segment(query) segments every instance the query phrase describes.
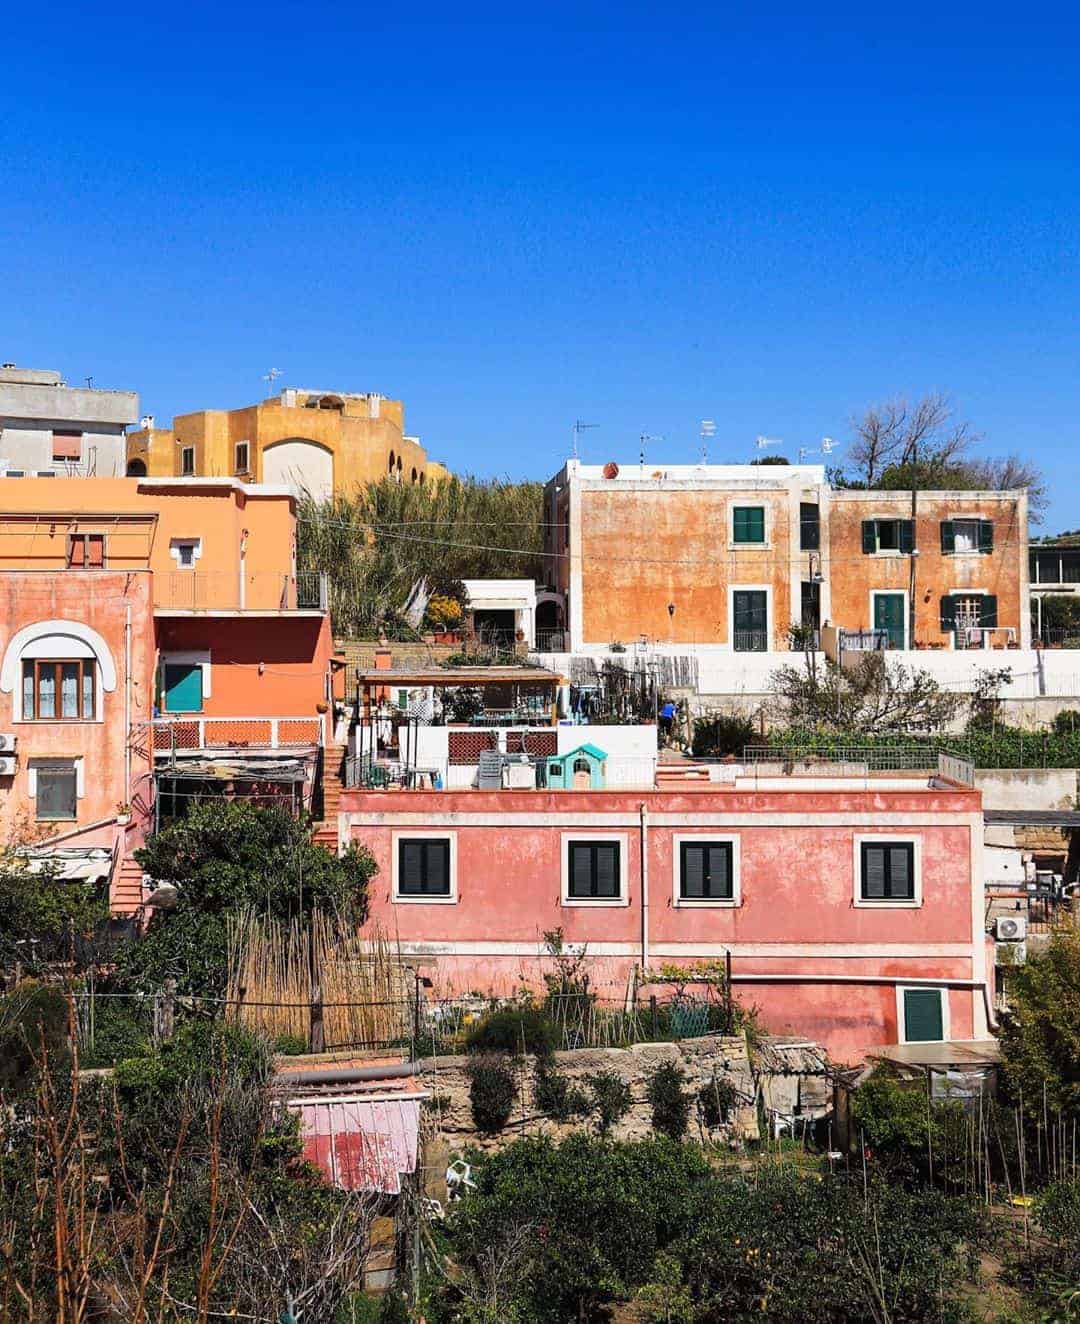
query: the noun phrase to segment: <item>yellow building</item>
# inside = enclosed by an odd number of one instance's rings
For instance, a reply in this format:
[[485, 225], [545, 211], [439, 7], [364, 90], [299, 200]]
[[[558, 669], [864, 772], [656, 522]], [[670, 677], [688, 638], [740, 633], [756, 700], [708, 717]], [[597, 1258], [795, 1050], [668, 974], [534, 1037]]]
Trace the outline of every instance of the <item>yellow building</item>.
[[207, 410], [176, 416], [171, 429], [157, 429], [152, 424], [127, 436], [127, 472], [129, 476], [171, 477], [240, 477], [246, 481], [282, 484], [320, 499], [353, 493], [357, 486], [389, 476], [400, 482], [424, 484], [448, 475], [443, 466], [429, 460], [418, 439], [404, 435], [404, 404], [376, 394], [353, 394], [287, 389], [261, 403], [234, 410]]

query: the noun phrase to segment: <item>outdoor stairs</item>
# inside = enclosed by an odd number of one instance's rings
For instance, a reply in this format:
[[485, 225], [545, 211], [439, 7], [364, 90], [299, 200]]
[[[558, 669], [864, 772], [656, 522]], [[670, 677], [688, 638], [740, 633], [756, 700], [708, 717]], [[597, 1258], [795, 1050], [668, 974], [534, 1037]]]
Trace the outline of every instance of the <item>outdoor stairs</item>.
[[708, 765], [696, 763], [686, 757], [669, 750], [663, 750], [660, 755], [656, 769], [656, 787], [661, 790], [678, 790], [686, 786], [708, 784], [711, 778]]
[[322, 846], [333, 854], [338, 854], [338, 817], [343, 786], [342, 777], [346, 752], [345, 746], [329, 745], [324, 750], [322, 798], [322, 818], [315, 826], [313, 834], [314, 843]]
[[121, 861], [113, 879], [110, 891], [110, 911], [116, 915], [132, 915], [139, 911], [143, 904], [143, 868], [132, 855], [127, 855]]

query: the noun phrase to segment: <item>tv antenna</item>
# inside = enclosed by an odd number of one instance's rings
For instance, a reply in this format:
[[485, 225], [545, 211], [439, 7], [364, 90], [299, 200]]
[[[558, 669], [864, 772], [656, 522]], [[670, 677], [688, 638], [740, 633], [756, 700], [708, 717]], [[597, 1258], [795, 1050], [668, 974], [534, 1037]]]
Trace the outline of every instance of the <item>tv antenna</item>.
[[806, 456], [821, 453], [828, 455], [841, 444], [829, 437], [823, 437], [819, 448], [800, 447], [798, 453], [798, 461], [800, 465]]
[[716, 435], [716, 425], [714, 420], [708, 419], [701, 420], [699, 433], [701, 441], [701, 462], [703, 466], [707, 464], [707, 441]]
[[263, 380], [267, 382], [270, 388], [272, 389], [274, 381], [283, 374], [283, 370], [273, 366], [267, 373], [263, 374]]
[[760, 451], [764, 451], [767, 447], [783, 445], [782, 439], [773, 439], [763, 435], [757, 435], [755, 442], [756, 448]]
[[600, 425], [596, 423], [591, 423], [580, 420], [575, 420], [572, 429], [572, 455], [575, 460], [579, 458], [578, 445], [579, 435], [582, 431], [599, 427]]
[[644, 470], [646, 445], [652, 443], [661, 443], [665, 439], [661, 436], [653, 436], [647, 433], [641, 432], [639, 439], [640, 448], [639, 453], [639, 463], [642, 470]]

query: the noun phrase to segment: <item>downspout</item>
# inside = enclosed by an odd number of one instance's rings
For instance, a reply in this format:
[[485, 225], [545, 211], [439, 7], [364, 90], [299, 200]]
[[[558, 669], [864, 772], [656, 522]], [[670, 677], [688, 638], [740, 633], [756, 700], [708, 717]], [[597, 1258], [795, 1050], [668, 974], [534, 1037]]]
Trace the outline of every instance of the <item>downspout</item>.
[[248, 531], [245, 527], [241, 532], [241, 537], [239, 555], [239, 609], [244, 611], [246, 604], [246, 547], [248, 536]]
[[641, 968], [644, 979], [649, 966], [649, 895], [648, 872], [648, 812], [645, 802], [639, 804], [640, 824], [641, 919]]
[[125, 763], [124, 804], [130, 805], [132, 795], [131, 782], [131, 674], [132, 652], [132, 618], [130, 601], [125, 606]]

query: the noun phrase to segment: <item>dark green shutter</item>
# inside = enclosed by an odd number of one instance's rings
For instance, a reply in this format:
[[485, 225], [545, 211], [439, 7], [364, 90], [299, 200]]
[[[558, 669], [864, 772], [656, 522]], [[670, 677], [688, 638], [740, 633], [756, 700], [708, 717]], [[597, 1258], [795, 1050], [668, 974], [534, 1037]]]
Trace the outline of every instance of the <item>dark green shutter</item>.
[[913, 551], [915, 543], [914, 532], [914, 520], [899, 520], [899, 550], [903, 553], [909, 553]]
[[941, 548], [942, 554], [951, 554], [955, 552], [955, 526], [953, 521], [949, 520], [942, 520], [940, 526]]
[[906, 844], [888, 847], [888, 895], [895, 899], [914, 899], [914, 891], [912, 874], [913, 856], [912, 848]]
[[982, 520], [979, 526], [979, 552], [982, 554], [991, 554], [993, 551], [993, 521]]
[[952, 633], [955, 629], [955, 600], [953, 595], [943, 595], [940, 604], [940, 627], [943, 633]]
[[731, 863], [732, 847], [726, 843], [718, 843], [707, 848], [708, 852], [708, 866], [707, 895], [712, 899], [728, 899], [732, 897]]
[[943, 1034], [942, 990], [928, 988], [910, 989], [904, 989], [904, 1038], [910, 1042], [925, 1042], [942, 1041]]
[[596, 884], [595, 895], [606, 898], [613, 898], [619, 896], [619, 869], [618, 865], [619, 849], [618, 844], [601, 844], [593, 848], [596, 855]]
[[449, 895], [450, 888], [449, 869], [449, 842], [434, 839], [426, 843], [426, 867], [425, 892], [434, 895]]
[[705, 848], [699, 845], [684, 843], [681, 848], [682, 858], [682, 877], [681, 896], [686, 899], [702, 899], [705, 894]]
[[984, 594], [981, 599], [980, 608], [980, 626], [984, 628], [995, 628], [998, 623], [998, 600], [996, 595]]
[[586, 843], [570, 843], [570, 896], [575, 898], [590, 897], [592, 888], [592, 848]]
[[886, 894], [885, 889], [885, 849], [879, 846], [864, 844], [862, 848], [862, 889], [861, 894], [864, 899], [884, 899]]
[[763, 544], [765, 540], [764, 507], [735, 507], [733, 513], [733, 538], [736, 543], [744, 543]]
[[864, 554], [874, 554], [877, 550], [877, 529], [875, 520], [864, 520], [862, 523], [862, 550]]
[[423, 890], [423, 855], [424, 843], [418, 840], [410, 841], [404, 840], [399, 843], [399, 892], [403, 895], [417, 895]]
[[818, 550], [820, 546], [820, 510], [818, 505], [813, 503], [800, 503], [800, 550]]

